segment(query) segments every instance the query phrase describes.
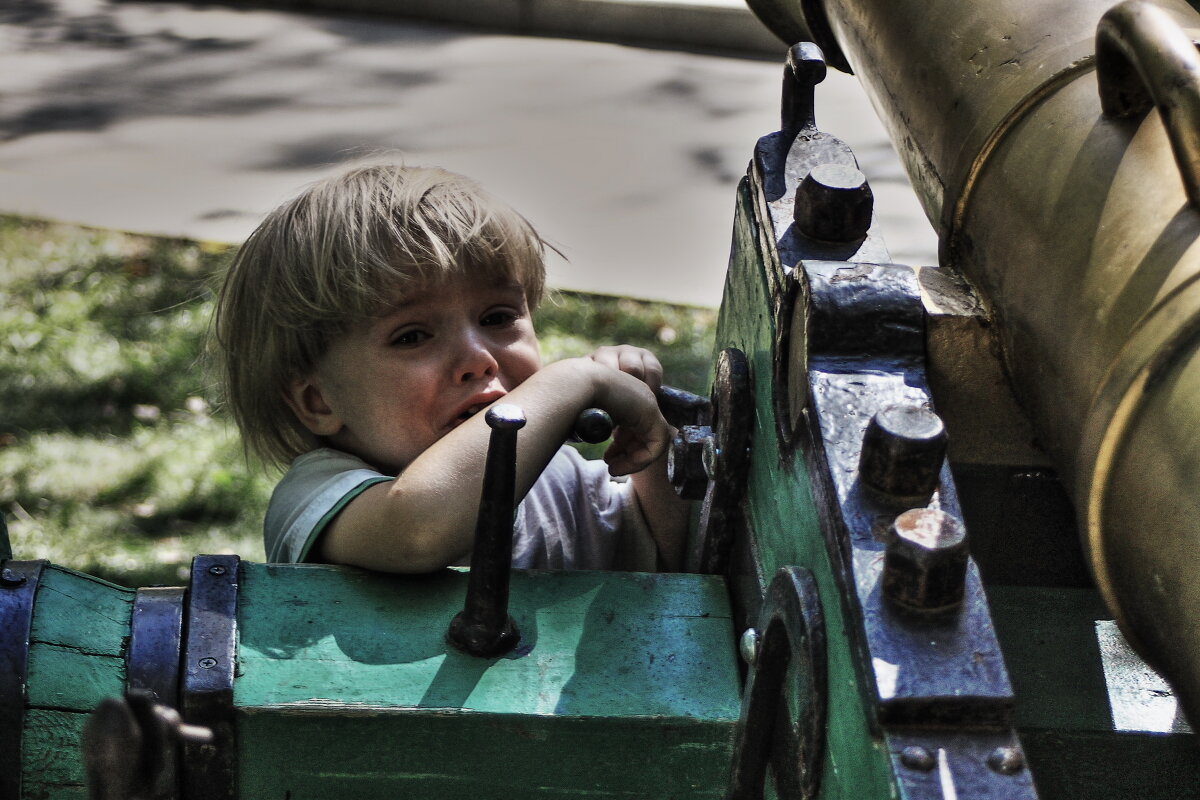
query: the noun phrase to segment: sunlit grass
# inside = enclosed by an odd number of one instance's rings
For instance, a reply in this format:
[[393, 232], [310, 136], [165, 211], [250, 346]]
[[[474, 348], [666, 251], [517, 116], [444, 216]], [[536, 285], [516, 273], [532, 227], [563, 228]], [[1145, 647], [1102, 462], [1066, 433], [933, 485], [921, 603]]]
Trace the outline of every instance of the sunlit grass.
[[[142, 236], [0, 216], [0, 415], [0, 501], [16, 558], [42, 558], [130, 586], [180, 583], [194, 554], [232, 552], [254, 561], [263, 559], [260, 522], [277, 475], [245, 461], [237, 433], [219, 409], [217, 392], [202, 355], [213, 301], [213, 279], [233, 253], [228, 246]], [[583, 354], [601, 344], [626, 342], [652, 348], [664, 363], [669, 383], [706, 395], [715, 311], [559, 292], [544, 303], [536, 318], [546, 360]]]

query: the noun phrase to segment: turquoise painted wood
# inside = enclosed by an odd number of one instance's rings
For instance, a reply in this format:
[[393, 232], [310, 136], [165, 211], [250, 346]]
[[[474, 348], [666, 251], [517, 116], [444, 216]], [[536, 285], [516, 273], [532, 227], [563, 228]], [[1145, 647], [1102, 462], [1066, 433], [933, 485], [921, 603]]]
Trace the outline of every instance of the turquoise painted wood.
[[125, 680], [124, 647], [129, 633], [134, 591], [51, 564], [44, 570], [35, 601], [27, 679], [27, 705], [22, 741], [23, 768], [22, 794], [30, 800], [80, 799], [87, 797], [79, 742], [87, 716], [101, 699], [122, 694]]
[[737, 347], [745, 352], [750, 362], [756, 413], [744, 508], [761, 565], [760, 592], [780, 566], [797, 565], [810, 569], [819, 584], [827, 627], [829, 683], [827, 742], [819, 797], [825, 800], [881, 799], [896, 796], [885, 745], [870, 729], [871, 714], [859, 689], [859, 672], [848, 634], [840, 588], [832, 568], [819, 525], [812, 487], [801, 448], [791, 452], [780, 441], [775, 411], [774, 343], [778, 332], [772, 313], [773, 295], [785, 281], [771, 237], [764, 196], [752, 169], [738, 187], [733, 244], [718, 326], [716, 348]]
[[465, 596], [466, 574], [454, 570], [420, 578], [388, 577], [335, 567], [244, 564], [240, 583], [238, 675], [235, 688], [243, 797], [346, 797], [437, 798], [719, 797], [724, 793], [741, 696], [725, 581], [706, 576], [584, 572], [514, 572], [510, 611], [523, 632], [522, 646], [511, 656], [481, 660], [455, 651], [445, 641], [445, 630]]
[[[424, 577], [397, 577], [332, 566], [244, 564], [239, 575], [238, 656], [234, 701], [242, 798], [259, 798], [718, 797], [724, 793], [740, 701], [740, 681], [725, 581], [707, 576], [584, 572], [513, 572], [511, 611], [523, 633], [522, 647], [503, 659], [477, 659], [449, 648], [444, 632], [465, 597], [467, 574], [452, 570]], [[86, 798], [79, 744], [84, 722], [101, 698], [121, 695], [134, 591], [50, 565], [36, 597], [23, 745], [24, 798]]]

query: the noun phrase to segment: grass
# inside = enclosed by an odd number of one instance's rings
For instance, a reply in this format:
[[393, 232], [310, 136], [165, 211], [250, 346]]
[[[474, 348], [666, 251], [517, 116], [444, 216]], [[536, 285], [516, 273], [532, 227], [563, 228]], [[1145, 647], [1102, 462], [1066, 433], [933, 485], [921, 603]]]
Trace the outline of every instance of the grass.
[[[194, 554], [234, 552], [249, 560], [262, 560], [261, 521], [276, 475], [245, 461], [236, 431], [218, 408], [218, 394], [201, 356], [213, 303], [214, 278], [233, 254], [229, 246], [127, 234], [0, 215], [0, 399], [0, 501], [16, 558], [42, 558], [129, 586], [180, 583]], [[602, 343], [626, 342], [650, 348], [660, 356], [671, 384], [706, 395], [716, 315], [714, 311], [561, 291], [545, 303], [535, 317], [546, 361], [585, 353]]]

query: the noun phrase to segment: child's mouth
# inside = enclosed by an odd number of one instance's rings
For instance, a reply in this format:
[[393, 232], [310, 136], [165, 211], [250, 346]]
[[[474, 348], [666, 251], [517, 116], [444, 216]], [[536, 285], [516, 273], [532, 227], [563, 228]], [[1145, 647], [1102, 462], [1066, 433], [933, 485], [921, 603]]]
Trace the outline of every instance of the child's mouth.
[[461, 413], [455, 421], [455, 425], [461, 424], [488, 406], [488, 403], [481, 403], [470, 407]]

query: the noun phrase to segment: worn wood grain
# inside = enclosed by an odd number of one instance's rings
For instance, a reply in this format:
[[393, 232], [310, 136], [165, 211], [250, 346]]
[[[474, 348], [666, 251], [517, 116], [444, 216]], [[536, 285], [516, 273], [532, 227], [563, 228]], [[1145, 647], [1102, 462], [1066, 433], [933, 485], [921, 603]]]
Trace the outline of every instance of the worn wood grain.
[[[446, 629], [465, 597], [466, 575], [455, 570], [418, 578], [396, 578], [333, 567], [244, 565], [241, 582], [239, 674], [235, 689], [244, 783], [261, 796], [320, 797], [338, 784], [357, 797], [482, 797], [715, 797], [723, 793], [740, 702], [736, 649], [724, 581], [706, 576], [584, 572], [514, 572], [510, 610], [523, 632], [522, 645], [507, 658], [481, 659], [458, 653], [445, 642]], [[252, 764], [283, 764], [275, 771], [251, 768]]]

